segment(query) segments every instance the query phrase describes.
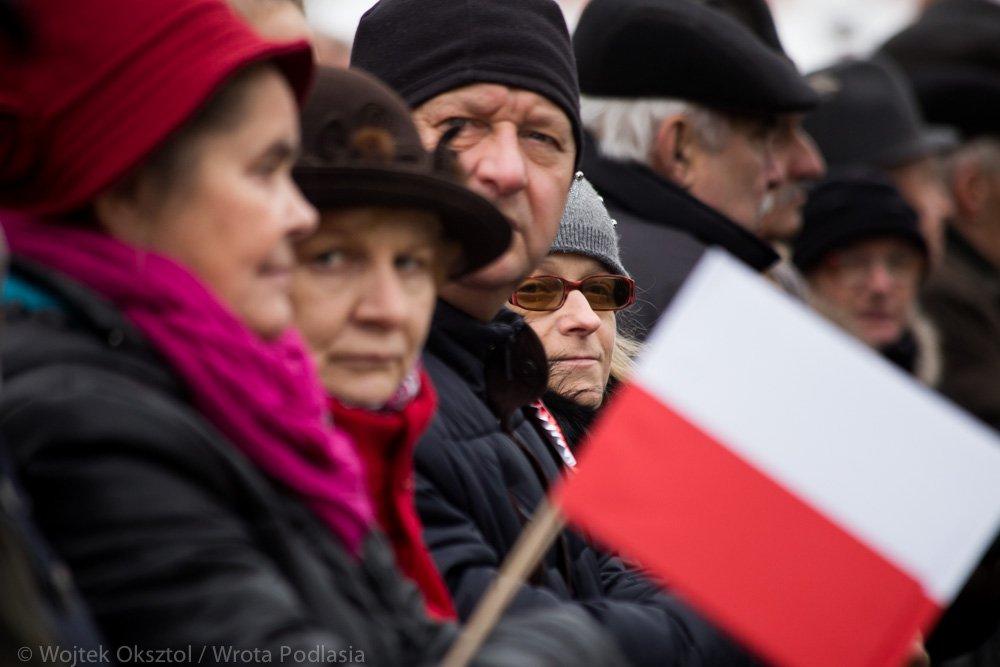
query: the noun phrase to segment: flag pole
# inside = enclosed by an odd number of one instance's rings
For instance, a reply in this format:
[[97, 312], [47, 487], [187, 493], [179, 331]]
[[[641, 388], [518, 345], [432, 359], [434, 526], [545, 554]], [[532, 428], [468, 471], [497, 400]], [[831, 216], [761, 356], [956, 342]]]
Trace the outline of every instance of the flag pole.
[[565, 525], [565, 519], [558, 508], [546, 498], [538, 505], [531, 521], [527, 524], [502, 565], [496, 577], [441, 663], [441, 667], [465, 667], [478, 651], [521, 586], [546, 552]]

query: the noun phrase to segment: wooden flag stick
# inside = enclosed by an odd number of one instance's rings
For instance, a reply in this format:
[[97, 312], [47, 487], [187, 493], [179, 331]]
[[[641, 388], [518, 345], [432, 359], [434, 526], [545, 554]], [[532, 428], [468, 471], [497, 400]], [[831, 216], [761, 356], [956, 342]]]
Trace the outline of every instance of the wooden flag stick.
[[518, 590], [566, 524], [560, 510], [546, 498], [538, 506], [531, 521], [525, 527], [488, 590], [442, 662], [440, 667], [465, 667], [482, 645]]

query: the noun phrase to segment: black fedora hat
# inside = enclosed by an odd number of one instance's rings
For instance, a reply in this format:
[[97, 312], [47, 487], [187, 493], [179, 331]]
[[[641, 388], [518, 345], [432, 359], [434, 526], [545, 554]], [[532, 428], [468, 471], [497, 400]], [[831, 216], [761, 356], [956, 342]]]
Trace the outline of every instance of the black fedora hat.
[[954, 147], [958, 142], [957, 133], [950, 128], [925, 125], [912, 90], [904, 75], [891, 62], [878, 58], [867, 60], [847, 60], [810, 74], [809, 80], [824, 96], [820, 106], [805, 118], [803, 125], [817, 143], [827, 162], [833, 168], [848, 168], [866, 166], [890, 169]]
[[817, 105], [818, 96], [789, 61], [738, 21], [723, 12], [690, 0], [591, 0], [582, 13], [573, 38], [582, 94], [603, 97], [645, 98], [657, 97], [687, 100], [720, 111], [739, 114], [768, 115], [805, 111]]
[[492, 262], [507, 250], [511, 239], [511, 228], [505, 216], [490, 202], [467, 188], [450, 153], [443, 148], [433, 153], [424, 150], [407, 106], [397, 94], [373, 77], [359, 71], [336, 68], [320, 68], [314, 87], [302, 110], [302, 154], [294, 169], [295, 180], [307, 199], [320, 210], [361, 206], [396, 206], [427, 210], [438, 214], [446, 237], [458, 243], [462, 252], [450, 277], [460, 277]]
[[881, 53], [893, 59], [910, 79], [926, 118], [931, 122], [948, 124], [958, 129], [966, 140], [983, 135], [1000, 137], [1000, 3], [985, 0], [961, 1], [950, 0], [934, 3], [926, 9], [917, 21], [890, 39], [881, 49]]

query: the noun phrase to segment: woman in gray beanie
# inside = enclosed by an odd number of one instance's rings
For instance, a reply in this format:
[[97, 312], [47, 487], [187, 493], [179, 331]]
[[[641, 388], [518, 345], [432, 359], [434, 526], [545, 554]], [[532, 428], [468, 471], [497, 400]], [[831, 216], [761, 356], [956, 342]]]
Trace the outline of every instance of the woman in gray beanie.
[[[624, 332], [618, 313], [635, 302], [635, 284], [621, 262], [615, 224], [594, 187], [578, 172], [573, 182], [557, 236], [548, 255], [510, 297], [509, 307], [522, 315], [541, 340], [550, 364], [549, 390], [542, 401], [550, 413], [555, 416], [571, 447], [579, 440], [608, 394], [609, 387], [629, 374], [639, 344]], [[541, 407], [543, 422], [547, 416]]]

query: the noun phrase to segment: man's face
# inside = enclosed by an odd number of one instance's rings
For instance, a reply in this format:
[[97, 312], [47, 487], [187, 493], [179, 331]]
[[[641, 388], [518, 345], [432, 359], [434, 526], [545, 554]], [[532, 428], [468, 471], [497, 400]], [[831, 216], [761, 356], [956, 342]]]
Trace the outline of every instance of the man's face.
[[689, 169], [684, 184], [692, 196], [726, 215], [735, 222], [756, 235], [760, 234], [762, 217], [769, 208], [773, 190], [779, 182], [780, 170], [774, 154], [772, 123], [762, 120], [736, 118], [727, 120], [728, 130], [719, 145], [711, 146], [702, 141], [693, 141], [690, 145]]
[[883, 237], [859, 242], [831, 253], [808, 275], [809, 282], [817, 295], [846, 317], [854, 333], [870, 346], [877, 348], [893, 343], [901, 337], [915, 308], [920, 283], [925, 270], [924, 255], [908, 241], [892, 237]]
[[771, 241], [788, 240], [797, 234], [801, 226], [801, 209], [806, 199], [806, 190], [810, 182], [820, 179], [825, 172], [825, 163], [815, 143], [802, 127], [803, 114], [786, 114], [779, 117], [776, 124], [772, 143], [775, 159], [781, 170], [781, 179], [774, 189], [772, 205], [763, 217], [761, 237]]
[[438, 95], [414, 110], [413, 117], [425, 146], [432, 150], [446, 131], [457, 126], [461, 132], [450, 142], [469, 178], [469, 187], [490, 201], [506, 215], [513, 229], [512, 241], [508, 251], [493, 263], [462, 280], [463, 284], [483, 289], [517, 285], [545, 257], [557, 231], [572, 179], [576, 147], [571, 123], [563, 111], [547, 99], [532, 92], [500, 85], [480, 83], [463, 87]]
[[929, 247], [932, 261], [936, 265], [944, 256], [944, 233], [947, 221], [954, 215], [954, 205], [946, 186], [936, 157], [930, 156], [889, 170], [889, 175], [902, 196], [918, 214], [920, 229]]

